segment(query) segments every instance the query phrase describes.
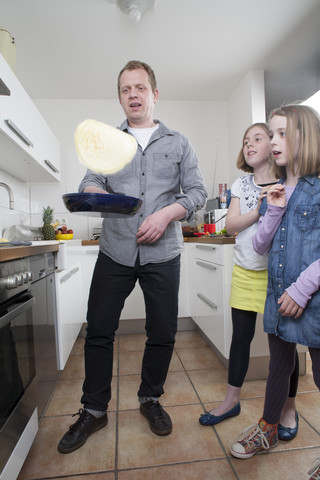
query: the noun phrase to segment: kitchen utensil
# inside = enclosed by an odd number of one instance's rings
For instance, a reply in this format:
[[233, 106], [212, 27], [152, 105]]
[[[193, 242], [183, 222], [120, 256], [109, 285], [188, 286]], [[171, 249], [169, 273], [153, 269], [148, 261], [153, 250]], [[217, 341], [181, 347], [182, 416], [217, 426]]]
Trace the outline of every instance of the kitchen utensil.
[[141, 207], [142, 203], [141, 199], [134, 197], [116, 194], [90, 193], [69, 193], [62, 196], [65, 206], [70, 212], [88, 216], [95, 216], [121, 218], [135, 215]]
[[227, 216], [227, 213], [226, 213], [223, 215], [215, 221], [211, 223], [214, 224], [215, 224]]
[[0, 242], [0, 247], [7, 246], [31, 246], [32, 244], [32, 242], [30, 241], [10, 241], [6, 242]]

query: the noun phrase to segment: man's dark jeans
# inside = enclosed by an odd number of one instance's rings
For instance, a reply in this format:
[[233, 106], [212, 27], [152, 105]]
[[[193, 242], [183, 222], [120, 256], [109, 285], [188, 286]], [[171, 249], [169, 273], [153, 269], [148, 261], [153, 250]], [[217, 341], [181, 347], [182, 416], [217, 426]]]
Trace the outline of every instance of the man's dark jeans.
[[135, 267], [128, 267], [117, 263], [100, 251], [94, 270], [89, 296], [87, 318], [87, 331], [85, 345], [85, 380], [83, 386], [83, 395], [81, 401], [86, 408], [103, 411], [106, 409], [111, 397], [111, 384], [113, 368], [113, 347], [115, 332], [118, 328], [120, 315], [126, 299], [133, 289], [138, 280], [144, 295], [146, 314], [146, 329], [147, 339], [142, 363], [141, 380], [138, 396], [148, 396], [158, 397], [164, 392], [163, 388], [171, 360], [177, 327], [178, 297], [180, 274], [180, 255], [167, 262], [150, 264], [141, 266], [137, 260]]

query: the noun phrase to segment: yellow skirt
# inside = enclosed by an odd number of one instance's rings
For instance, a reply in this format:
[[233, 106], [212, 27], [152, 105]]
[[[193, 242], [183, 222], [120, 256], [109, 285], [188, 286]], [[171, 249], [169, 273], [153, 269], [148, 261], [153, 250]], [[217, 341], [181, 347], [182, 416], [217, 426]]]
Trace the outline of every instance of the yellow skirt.
[[234, 265], [233, 270], [231, 286], [230, 300], [229, 302], [231, 307], [243, 310], [247, 310], [262, 313], [264, 312], [264, 308], [266, 297], [268, 273], [267, 269], [258, 271], [244, 269], [244, 268]]

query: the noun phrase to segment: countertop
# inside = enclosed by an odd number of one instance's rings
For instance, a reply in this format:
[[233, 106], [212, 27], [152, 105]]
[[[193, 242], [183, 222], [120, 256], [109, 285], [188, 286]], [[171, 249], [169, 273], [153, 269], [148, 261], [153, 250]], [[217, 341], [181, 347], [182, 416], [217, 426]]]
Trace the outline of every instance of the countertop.
[[[235, 237], [228, 237], [221, 235], [214, 235], [216, 236], [208, 237], [184, 237], [184, 243], [196, 243], [213, 244], [217, 244], [221, 245], [226, 244], [234, 244], [235, 242]], [[99, 240], [82, 240], [81, 244], [84, 246], [91, 245], [97, 245], [99, 244]]]
[[6, 246], [0, 247], [0, 262], [36, 255], [45, 253], [50, 252], [55, 252], [59, 250], [59, 243], [54, 244], [40, 245], [22, 246]]
[[[55, 252], [59, 251], [59, 243], [49, 244], [42, 244], [34, 244], [30, 246], [6, 246], [0, 247], [0, 262], [16, 259], [49, 252]], [[215, 244], [221, 245], [228, 244], [235, 244], [235, 237], [230, 237], [220, 236], [216, 236], [208, 237], [184, 237], [184, 243], [192, 243]], [[99, 245], [99, 240], [81, 240], [81, 246]]]

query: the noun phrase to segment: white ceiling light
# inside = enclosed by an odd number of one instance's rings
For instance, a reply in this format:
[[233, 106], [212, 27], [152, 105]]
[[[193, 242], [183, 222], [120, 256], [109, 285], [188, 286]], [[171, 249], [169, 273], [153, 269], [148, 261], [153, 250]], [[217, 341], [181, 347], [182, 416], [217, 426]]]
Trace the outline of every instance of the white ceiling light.
[[134, 22], [139, 22], [141, 18], [147, 10], [153, 9], [154, 4], [155, 0], [117, 0], [117, 4], [121, 11], [128, 15]]

